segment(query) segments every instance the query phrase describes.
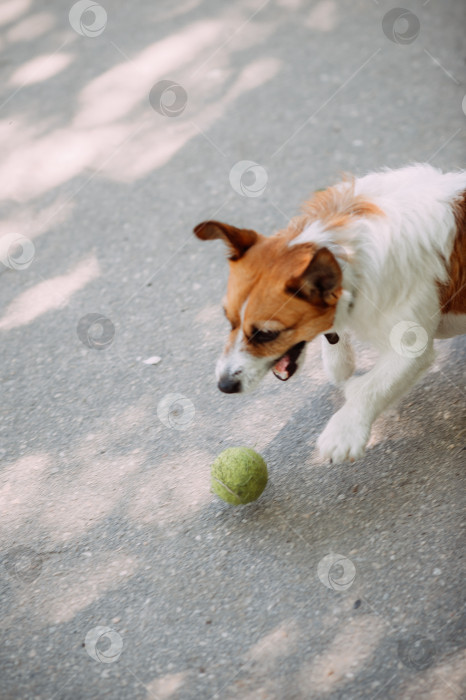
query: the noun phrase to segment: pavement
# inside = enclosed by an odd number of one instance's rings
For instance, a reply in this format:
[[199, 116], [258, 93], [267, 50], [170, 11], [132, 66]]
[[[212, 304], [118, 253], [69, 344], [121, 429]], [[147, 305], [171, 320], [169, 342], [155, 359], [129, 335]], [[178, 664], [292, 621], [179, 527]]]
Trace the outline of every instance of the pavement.
[[[375, 423], [367, 456], [351, 465], [328, 465], [318, 457], [315, 440], [343, 397], [323, 376], [319, 343], [310, 346], [303, 372], [284, 385], [270, 375], [252, 395], [223, 396], [215, 386], [214, 365], [228, 331], [220, 306], [227, 275], [222, 245], [197, 241], [190, 231], [200, 220], [215, 218], [270, 234], [284, 226], [312, 190], [334, 183], [341, 174], [427, 161], [445, 171], [464, 167], [466, 151], [465, 6], [461, 0], [404, 0], [400, 10], [394, 0], [239, 0], [235, 3], [204, 0], [63, 3], [55, 0], [0, 0], [1, 89], [0, 106], [1, 279], [0, 606], [1, 700], [152, 700], [228, 699], [255, 700], [455, 700], [466, 697], [464, 641], [464, 554], [465, 338], [438, 341], [436, 363], [415, 388]], [[233, 445], [253, 446], [268, 461], [270, 479], [261, 498], [247, 507], [229, 507], [209, 491], [209, 466], [220, 450]], [[358, 346], [357, 371], [367, 370], [375, 358], [370, 348]]]

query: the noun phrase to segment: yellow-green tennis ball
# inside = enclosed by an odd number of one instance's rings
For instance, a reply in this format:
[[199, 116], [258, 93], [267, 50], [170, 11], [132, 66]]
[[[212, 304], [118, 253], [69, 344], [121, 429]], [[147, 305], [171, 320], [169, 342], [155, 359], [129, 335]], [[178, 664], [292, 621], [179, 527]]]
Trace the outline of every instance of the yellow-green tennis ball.
[[225, 501], [233, 505], [243, 505], [256, 500], [264, 490], [268, 479], [267, 465], [262, 457], [252, 449], [244, 447], [232, 447], [226, 449], [218, 455], [211, 467], [211, 487], [213, 492]]

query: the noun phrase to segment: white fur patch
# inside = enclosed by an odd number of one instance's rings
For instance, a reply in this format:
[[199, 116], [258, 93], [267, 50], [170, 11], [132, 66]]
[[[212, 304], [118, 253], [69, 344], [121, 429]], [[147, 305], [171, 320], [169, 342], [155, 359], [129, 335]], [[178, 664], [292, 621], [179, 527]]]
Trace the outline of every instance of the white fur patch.
[[[437, 283], [448, 281], [447, 264], [452, 252], [456, 230], [453, 203], [466, 189], [466, 171], [445, 174], [429, 165], [415, 165], [397, 170], [372, 173], [355, 181], [355, 194], [373, 203], [382, 210], [384, 217], [354, 219], [350, 226], [323, 232], [318, 221], [307, 227], [293, 242], [313, 242], [324, 246], [329, 241], [349, 251], [349, 263], [343, 266], [343, 294], [338, 304], [332, 331], [342, 334], [346, 331], [371, 344], [380, 351], [380, 357], [373, 369], [361, 377], [354, 377], [345, 385], [346, 404], [330, 421], [318, 442], [322, 456], [337, 461], [356, 458], [362, 455], [374, 419], [410, 388], [429, 366], [433, 359], [432, 338], [449, 337], [466, 332], [466, 314], [441, 314]], [[324, 364], [334, 382], [345, 381], [352, 372], [352, 351], [348, 339], [331, 347], [323, 341]], [[409, 337], [404, 343], [393, 343], [393, 336], [407, 325], [412, 326], [425, 340], [421, 352], [409, 352]], [[354, 304], [348, 303], [347, 298], [354, 291]]]
[[216, 369], [216, 377], [218, 382], [222, 378], [238, 379], [241, 383], [241, 391], [246, 392], [255, 388], [270, 368], [270, 359], [266, 358], [259, 358], [255, 357], [246, 351], [243, 346], [243, 335], [241, 329], [238, 333], [234, 346], [227, 352], [222, 354], [217, 362]]
[[328, 235], [321, 221], [315, 221], [305, 228], [303, 230], [299, 235], [294, 238], [288, 243], [288, 247], [292, 247], [296, 245], [311, 242], [321, 242], [326, 237], [328, 241]]

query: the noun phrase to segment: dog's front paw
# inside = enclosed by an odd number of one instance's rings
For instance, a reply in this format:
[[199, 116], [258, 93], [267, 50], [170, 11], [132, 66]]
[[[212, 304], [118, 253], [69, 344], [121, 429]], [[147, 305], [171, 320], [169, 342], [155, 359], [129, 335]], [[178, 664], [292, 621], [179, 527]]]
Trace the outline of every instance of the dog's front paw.
[[370, 425], [351, 415], [344, 407], [338, 411], [330, 420], [323, 432], [318, 439], [317, 444], [322, 458], [330, 460], [337, 463], [348, 460], [352, 461], [363, 456], [370, 433]]

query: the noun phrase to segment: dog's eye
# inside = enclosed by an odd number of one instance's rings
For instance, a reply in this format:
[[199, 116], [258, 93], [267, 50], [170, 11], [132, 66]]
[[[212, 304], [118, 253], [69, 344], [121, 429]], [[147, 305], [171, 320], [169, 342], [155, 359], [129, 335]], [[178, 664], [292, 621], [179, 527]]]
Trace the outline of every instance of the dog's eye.
[[270, 342], [276, 339], [280, 335], [280, 331], [276, 330], [261, 330], [255, 329], [251, 337], [251, 341], [260, 344]]

